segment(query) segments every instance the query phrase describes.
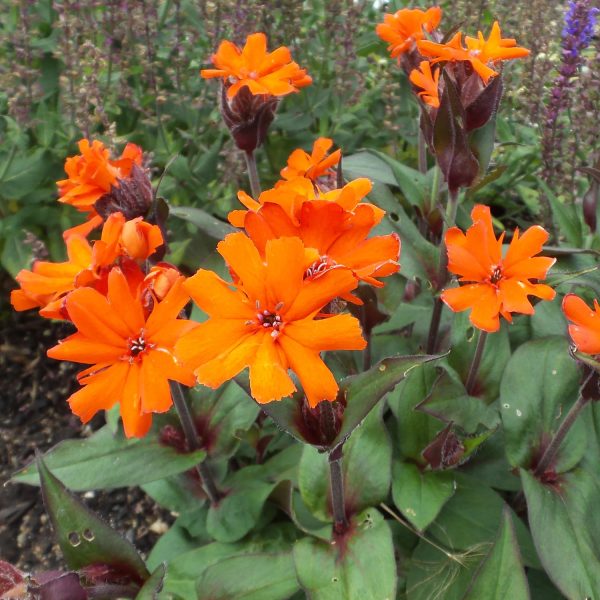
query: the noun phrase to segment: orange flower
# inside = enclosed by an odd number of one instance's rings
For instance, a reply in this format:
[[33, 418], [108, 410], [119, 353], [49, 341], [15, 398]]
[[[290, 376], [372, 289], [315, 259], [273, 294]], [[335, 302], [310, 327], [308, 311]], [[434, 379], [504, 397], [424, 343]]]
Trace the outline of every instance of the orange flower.
[[129, 176], [134, 164], [141, 165], [142, 161], [142, 150], [134, 144], [127, 144], [119, 159], [113, 160], [102, 142], [95, 140], [90, 144], [89, 140], [83, 138], [78, 144], [81, 154], [67, 158], [65, 164], [65, 168], [68, 178], [57, 182], [60, 196], [59, 201], [73, 206], [81, 212], [90, 212], [95, 215], [94, 203], [110, 191], [113, 186], [119, 187], [119, 180]]
[[281, 175], [285, 180], [289, 180], [295, 177], [304, 177], [313, 181], [324, 175], [333, 173], [331, 167], [338, 164], [341, 157], [341, 150], [336, 150], [327, 157], [327, 153], [333, 145], [333, 139], [319, 137], [314, 143], [312, 152], [310, 155], [302, 149], [297, 149], [292, 152], [287, 161], [287, 167], [281, 170]]
[[[353, 211], [360, 202], [362, 206], [367, 206], [374, 216], [375, 224], [381, 220], [385, 212], [371, 203], [362, 203], [361, 201], [372, 189], [372, 183], [367, 178], [360, 178], [350, 182], [342, 188], [323, 192], [308, 179], [300, 176], [287, 181], [279, 181], [274, 188], [264, 191], [256, 201], [243, 191], [238, 192], [238, 199], [250, 211], [256, 212], [266, 203], [279, 204], [295, 225], [299, 224], [298, 218], [304, 202], [314, 200], [319, 200], [336, 203], [346, 210]], [[244, 227], [244, 222], [247, 211], [243, 210], [234, 210], [229, 213], [228, 218], [231, 224], [237, 227]]]
[[180, 339], [175, 348], [185, 365], [193, 368], [199, 382], [214, 389], [249, 366], [251, 393], [258, 403], [268, 403], [290, 395], [297, 389], [288, 373], [289, 368], [297, 374], [309, 403], [313, 407], [323, 400], [334, 401], [339, 387], [334, 376], [320, 357], [320, 352], [326, 350], [359, 350], [365, 347], [358, 320], [347, 314], [321, 319], [315, 318], [328, 302], [356, 287], [356, 280], [349, 270], [342, 268], [332, 269], [323, 274], [307, 275], [307, 269], [317, 256], [315, 252], [307, 251], [299, 238], [287, 237], [267, 242], [264, 260], [248, 237], [241, 232], [227, 235], [217, 248], [239, 280], [237, 285], [228, 284], [212, 271], [200, 270], [186, 282], [185, 287], [199, 307], [209, 315], [209, 319]]
[[389, 43], [388, 49], [393, 59], [415, 48], [416, 42], [424, 38], [426, 33], [431, 33], [440, 23], [442, 14], [441, 7], [432, 7], [425, 11], [418, 9], [402, 9], [393, 14], [384, 14], [384, 23], [377, 24], [376, 33], [381, 39]]
[[[385, 236], [367, 237], [378, 220], [368, 204], [358, 204], [353, 211], [346, 210], [337, 203], [320, 200], [304, 201], [297, 216], [298, 224], [294, 223], [279, 204], [266, 203], [256, 212], [249, 211], [246, 215], [244, 226], [247, 232], [261, 253], [264, 254], [269, 240], [284, 237], [299, 237], [307, 248], [314, 248], [318, 253], [318, 257], [308, 270], [314, 273], [322, 273], [329, 269], [343, 266], [351, 269], [357, 279], [377, 287], [385, 285], [375, 278], [393, 274], [399, 270], [400, 238], [394, 233]], [[347, 300], [354, 301], [354, 296], [343, 296]]]
[[456, 227], [449, 229], [445, 238], [448, 256], [448, 271], [460, 276], [459, 281], [468, 283], [460, 287], [444, 290], [440, 298], [454, 311], [459, 312], [471, 308], [470, 321], [475, 327], [490, 332], [498, 331], [500, 313], [510, 322], [512, 312], [534, 314], [534, 309], [528, 299], [529, 294], [545, 300], [552, 300], [556, 292], [547, 285], [532, 283], [530, 279], [543, 279], [556, 259], [547, 257], [536, 257], [549, 235], [541, 226], [531, 226], [520, 238], [518, 228], [510, 243], [506, 256], [502, 259], [502, 244], [504, 233], [496, 240], [489, 207], [476, 204], [471, 213], [473, 224], [465, 234]]
[[66, 239], [68, 261], [61, 263], [37, 261], [31, 271], [23, 270], [18, 273], [16, 278], [22, 289], [11, 292], [11, 302], [16, 311], [25, 310], [36, 307], [41, 307], [40, 314], [47, 318], [65, 318], [63, 303], [64, 296], [76, 288], [90, 286], [101, 290], [105, 289], [107, 273], [119, 259], [145, 260], [164, 242], [158, 226], [143, 222], [140, 217], [126, 222], [122, 213], [114, 213], [109, 216], [104, 225], [101, 238], [91, 245], [84, 236], [73, 234]]
[[418, 96], [427, 104], [435, 108], [439, 108], [440, 104], [439, 95], [439, 83], [440, 69], [436, 69], [432, 75], [431, 64], [427, 61], [421, 61], [418, 69], [413, 69], [410, 74], [409, 79], [415, 86], [422, 89], [423, 91], [418, 92]]
[[567, 319], [573, 323], [568, 326], [569, 334], [578, 350], [585, 353], [595, 355], [600, 354], [600, 306], [595, 298], [593, 310], [579, 297], [573, 294], [568, 294], [563, 298], [562, 309]]
[[70, 409], [86, 423], [100, 410], [108, 410], [118, 401], [126, 437], [143, 437], [151, 427], [152, 413], [166, 412], [173, 405], [168, 381], [172, 380], [193, 386], [194, 380], [192, 372], [181, 365], [174, 352], [174, 344], [180, 336], [190, 331], [197, 325], [193, 322], [176, 318], [190, 298], [183, 288], [183, 276], [173, 287], [163, 301], [155, 304], [151, 313], [146, 318], [140, 299], [132, 294], [127, 280], [120, 268], [114, 268], [109, 275], [107, 297], [90, 288], [77, 289], [66, 300], [68, 312], [78, 331], [49, 350], [47, 355], [52, 358], [94, 365], [79, 374], [78, 378], [83, 387], [69, 398]]
[[480, 76], [486, 85], [490, 78], [499, 74], [488, 65], [505, 60], [520, 58], [528, 56], [530, 51], [524, 48], [516, 46], [516, 40], [511, 38], [502, 39], [499, 25], [497, 21], [493, 25], [488, 41], [484, 38], [482, 32], [478, 32], [478, 38], [465, 37], [466, 49], [462, 46], [460, 32], [456, 33], [454, 37], [446, 44], [440, 44], [425, 40], [418, 41], [418, 49], [425, 56], [436, 57], [432, 62], [447, 61], [468, 61]]
[[293, 92], [297, 92], [298, 88], [306, 86], [312, 82], [312, 78], [292, 60], [289, 49], [283, 45], [272, 52], [267, 52], [267, 39], [265, 33], [255, 33], [248, 36], [243, 50], [229, 41], [222, 41], [217, 51], [210, 59], [217, 69], [201, 69], [201, 77], [206, 78], [223, 78], [227, 91], [228, 98], [232, 98], [246, 85], [253, 95], [262, 95], [283, 96]]

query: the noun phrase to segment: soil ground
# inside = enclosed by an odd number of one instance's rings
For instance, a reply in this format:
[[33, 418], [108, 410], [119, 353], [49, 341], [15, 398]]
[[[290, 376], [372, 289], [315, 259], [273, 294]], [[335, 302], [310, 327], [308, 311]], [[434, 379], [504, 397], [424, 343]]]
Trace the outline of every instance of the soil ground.
[[[46, 358], [46, 350], [73, 331], [68, 323], [53, 322], [40, 318], [34, 310], [19, 314], [12, 310], [8, 298], [14, 281], [0, 268], [0, 558], [27, 572], [34, 572], [65, 567], [44, 508], [39, 488], [20, 484], [7, 483], [13, 473], [32, 460], [37, 449], [44, 452], [64, 439], [85, 437], [104, 423], [101, 416], [85, 426], [70, 412], [66, 399], [78, 387], [74, 376], [82, 366]], [[119, 532], [133, 542], [144, 557], [173, 518], [170, 514], [159, 507], [137, 487], [82, 494], [86, 505], [106, 520]]]

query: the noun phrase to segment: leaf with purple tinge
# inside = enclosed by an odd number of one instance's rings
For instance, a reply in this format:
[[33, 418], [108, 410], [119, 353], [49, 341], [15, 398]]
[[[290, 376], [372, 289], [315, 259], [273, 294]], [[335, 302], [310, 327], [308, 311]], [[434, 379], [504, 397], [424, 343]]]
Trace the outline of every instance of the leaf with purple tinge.
[[[73, 495], [65, 487], [47, 468], [42, 457], [38, 455], [37, 464], [45, 507], [50, 517], [57, 540], [67, 564], [72, 569], [77, 570], [92, 566], [97, 571], [102, 570], [102, 579], [110, 581], [113, 577], [119, 581], [128, 580], [135, 585], [142, 584], [150, 575], [143, 561], [132, 544], [127, 541], [95, 515]], [[89, 573], [89, 578], [93, 578], [93, 573]]]

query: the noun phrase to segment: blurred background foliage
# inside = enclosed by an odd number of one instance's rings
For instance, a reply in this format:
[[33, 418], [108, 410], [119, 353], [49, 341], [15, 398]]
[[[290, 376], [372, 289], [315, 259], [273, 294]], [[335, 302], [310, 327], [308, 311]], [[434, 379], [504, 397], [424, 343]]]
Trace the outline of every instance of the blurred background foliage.
[[[264, 148], [257, 154], [264, 187], [273, 184], [293, 147], [309, 148], [317, 136], [331, 136], [346, 156], [366, 147], [383, 151], [410, 166], [416, 166], [417, 106], [400, 69], [389, 58], [384, 44], [375, 35], [374, 28], [384, 12], [404, 7], [406, 2], [375, 3], [371, 0], [280, 0], [276, 2], [225, 0], [5, 0], [0, 20], [0, 264], [13, 275], [34, 257], [60, 260], [64, 252], [60, 231], [82, 219], [70, 208], [57, 204], [55, 181], [62, 178], [64, 158], [77, 152], [76, 143], [82, 136], [100, 138], [118, 152], [127, 140], [143, 147], [155, 182], [170, 162], [159, 192], [174, 205], [200, 206], [222, 220], [237, 203], [236, 190], [247, 187], [243, 161], [219, 118], [216, 83], [200, 79], [199, 68], [206, 65], [220, 40], [227, 38], [242, 44], [248, 32], [266, 31], [272, 48], [283, 43], [291, 48], [294, 59], [312, 75], [315, 84], [283, 100]], [[444, 9], [443, 32], [457, 26], [474, 36], [479, 28], [487, 34], [494, 19], [499, 19], [504, 33], [532, 51], [530, 59], [507, 65], [505, 93], [498, 122], [497, 143], [487, 184], [474, 192], [477, 201], [492, 205], [497, 216], [519, 223], [539, 215], [549, 194], [563, 204], [579, 203], [591, 186], [586, 175], [577, 169], [598, 163], [597, 125], [600, 102], [600, 74], [589, 67], [600, 55], [598, 39], [594, 40], [570, 91], [569, 104], [559, 119], [560, 129], [569, 135], [554, 136], [550, 148], [543, 148], [545, 115], [561, 57], [561, 32], [566, 4], [555, 0], [453, 0], [440, 3]], [[184, 228], [172, 250], [180, 259], [195, 230], [192, 226], [179, 221], [171, 226]]]

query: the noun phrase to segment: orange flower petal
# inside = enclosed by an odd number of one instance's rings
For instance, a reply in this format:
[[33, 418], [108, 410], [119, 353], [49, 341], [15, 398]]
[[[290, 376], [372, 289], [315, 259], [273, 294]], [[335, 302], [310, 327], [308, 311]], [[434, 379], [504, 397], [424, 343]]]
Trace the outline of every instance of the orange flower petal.
[[120, 407], [120, 412], [126, 437], [144, 437], [151, 427], [152, 419], [151, 413], [141, 413], [140, 378], [141, 370], [139, 364], [133, 363], [128, 370], [123, 389]]
[[284, 334], [303, 346], [318, 352], [328, 350], [363, 350], [367, 344], [362, 337], [362, 331], [358, 319], [348, 314], [342, 314], [319, 320], [306, 319], [290, 323], [285, 326]]
[[333, 375], [317, 353], [303, 346], [290, 337], [284, 334], [277, 339], [289, 360], [289, 365], [298, 376], [310, 406], [314, 407], [320, 402], [325, 400], [334, 401], [338, 392], [338, 385]]
[[117, 345], [103, 343], [94, 339], [90, 339], [79, 333], [75, 333], [48, 350], [46, 355], [51, 358], [87, 364], [93, 363], [114, 362], [119, 360], [126, 353], [127, 347], [123, 340]]
[[275, 342], [271, 335], [265, 333], [258, 337], [262, 338], [254, 360], [250, 366], [250, 384], [252, 396], [258, 403], [266, 403], [278, 400], [291, 394], [296, 391], [296, 387], [287, 372], [287, 366], [282, 364]]
[[160, 360], [156, 361], [153, 359], [159, 353], [155, 351], [151, 351], [143, 357], [141, 364], [140, 383], [141, 407], [141, 411], [145, 413], [155, 412], [160, 413], [168, 411], [172, 405], [172, 399], [168, 380], [161, 367], [162, 367]]
[[441, 295], [441, 299], [455, 312], [460, 312], [471, 308], [470, 320], [473, 325], [478, 328], [490, 332], [496, 332], [499, 328], [499, 312], [501, 304], [500, 298], [493, 286], [485, 284], [471, 284], [455, 288], [445, 289]]

